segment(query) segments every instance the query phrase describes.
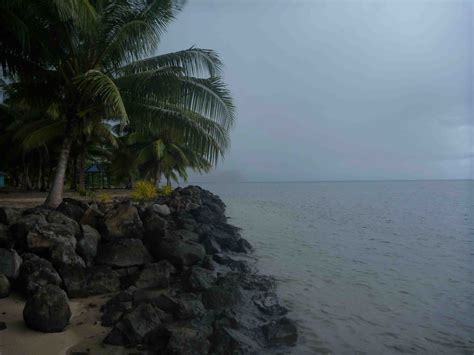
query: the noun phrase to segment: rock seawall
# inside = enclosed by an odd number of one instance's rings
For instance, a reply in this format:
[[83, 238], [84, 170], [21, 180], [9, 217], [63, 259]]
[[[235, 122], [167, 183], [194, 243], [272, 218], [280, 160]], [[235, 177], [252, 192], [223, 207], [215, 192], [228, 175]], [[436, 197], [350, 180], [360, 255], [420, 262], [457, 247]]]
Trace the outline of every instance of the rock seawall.
[[106, 204], [86, 203], [68, 198], [55, 210], [40, 207], [24, 210], [0, 207], [0, 296], [7, 296], [11, 288], [19, 290], [28, 298], [23, 317], [27, 325], [42, 332], [59, 332], [67, 326], [71, 312], [68, 308], [66, 295], [71, 298], [110, 293], [111, 297], [102, 309], [102, 324], [111, 328], [103, 343], [136, 348], [144, 353], [177, 354], [245, 354], [260, 353], [266, 350], [283, 352], [297, 341], [296, 325], [286, 317], [287, 309], [280, 305], [275, 293], [275, 283], [271, 278], [258, 275], [245, 258], [252, 248], [249, 242], [240, 236], [239, 229], [227, 223], [224, 203], [215, 195], [196, 186], [175, 189], [170, 196], [160, 197], [156, 202], [137, 204], [127, 200]]

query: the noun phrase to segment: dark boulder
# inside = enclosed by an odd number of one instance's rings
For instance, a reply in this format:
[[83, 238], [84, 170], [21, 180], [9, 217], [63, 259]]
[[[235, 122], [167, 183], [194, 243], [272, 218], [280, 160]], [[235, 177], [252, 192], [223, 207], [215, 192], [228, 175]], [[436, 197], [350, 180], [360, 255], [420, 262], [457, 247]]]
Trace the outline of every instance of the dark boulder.
[[201, 207], [194, 209], [190, 211], [194, 218], [198, 223], [209, 224], [211, 224], [217, 222], [225, 222], [226, 218], [223, 214], [217, 213], [207, 206], [201, 206]]
[[191, 291], [204, 291], [210, 289], [215, 282], [216, 281], [216, 277], [212, 271], [203, 268], [198, 266], [193, 266], [190, 271], [187, 280], [187, 288]]
[[274, 320], [267, 324], [262, 327], [263, 332], [267, 340], [270, 344], [275, 346], [282, 345], [291, 346], [295, 344], [297, 340], [298, 335], [296, 326], [293, 321], [285, 317], [275, 320]]
[[51, 256], [50, 257], [53, 264], [57, 269], [65, 265], [72, 266], [85, 267], [85, 262], [80, 256], [76, 254], [75, 250], [69, 245], [65, 244], [57, 244], [53, 245], [50, 251]]
[[75, 251], [77, 241], [76, 240], [75, 231], [62, 224], [51, 223], [49, 224], [39, 226], [29, 232], [26, 237], [27, 249], [31, 252], [46, 256], [50, 255], [52, 247], [59, 244], [68, 246]]
[[201, 237], [201, 244], [205, 247], [206, 253], [211, 255], [216, 254], [221, 252], [221, 248], [219, 244], [217, 243], [213, 237], [207, 234], [206, 234]]
[[242, 293], [240, 287], [237, 283], [233, 282], [229, 282], [225, 281], [213, 286], [205, 292], [203, 294], [203, 302], [207, 309], [215, 309], [219, 310], [231, 307], [237, 304], [241, 301], [242, 297]]
[[256, 341], [239, 331], [235, 329], [227, 327], [216, 327], [216, 328], [212, 337], [213, 342], [212, 353], [216, 355], [237, 354], [257, 354], [261, 353], [261, 348]]
[[190, 324], [184, 325], [175, 324], [165, 327], [169, 335], [169, 339], [164, 353], [171, 355], [190, 355], [207, 354], [210, 348], [210, 344], [207, 333], [198, 327], [194, 327]]
[[105, 339], [104, 342], [113, 345], [133, 345], [142, 344], [146, 336], [161, 326], [160, 313], [155, 307], [149, 304], [140, 304], [134, 309], [124, 315]]
[[188, 240], [183, 240], [179, 238], [165, 237], [159, 245], [158, 250], [154, 249], [152, 251], [155, 257], [167, 259], [169, 261], [174, 265], [178, 267], [193, 265], [201, 261], [205, 255], [205, 249], [201, 244]]
[[170, 282], [170, 269], [167, 262], [164, 260], [159, 262], [145, 265], [143, 269], [134, 274], [128, 276], [124, 278], [123, 283], [125, 287], [132, 286], [139, 288], [165, 288], [169, 286]]
[[161, 216], [166, 217], [170, 215], [171, 213], [170, 209], [167, 205], [163, 204], [153, 204], [152, 207], [154, 212]]
[[143, 230], [143, 226], [137, 209], [129, 200], [116, 205], [113, 208], [106, 212], [104, 220], [105, 232], [104, 237], [110, 240], [121, 238], [142, 238]]
[[4, 274], [7, 278], [16, 279], [19, 275], [22, 259], [14, 249], [8, 249], [0, 248], [0, 274]]
[[191, 293], [186, 293], [180, 295], [177, 299], [178, 306], [173, 314], [177, 319], [182, 320], [187, 320], [195, 318], [202, 317], [205, 313], [205, 309], [200, 297]]
[[263, 293], [265, 294], [260, 294], [252, 300], [259, 310], [266, 315], [273, 316], [280, 316], [284, 315], [289, 311], [285, 307], [281, 306], [278, 299], [274, 293]]
[[84, 213], [80, 221], [80, 224], [84, 225], [88, 225], [92, 227], [102, 233], [106, 233], [106, 229], [104, 219], [105, 217], [103, 213], [98, 209], [93, 207], [89, 207]]
[[17, 208], [9, 207], [0, 207], [0, 222], [1, 224], [10, 225], [14, 223], [20, 218], [21, 214], [21, 210]]
[[64, 287], [70, 297], [72, 298], [116, 292], [120, 290], [120, 280], [118, 274], [108, 266], [94, 266], [89, 268], [85, 268], [74, 266], [61, 267], [59, 271], [63, 280]]
[[14, 247], [14, 242], [10, 234], [8, 225], [0, 224], [0, 248], [4, 248], [9, 249]]
[[64, 198], [61, 204], [58, 206], [57, 211], [58, 211], [72, 219], [76, 221], [77, 222], [79, 222], [84, 214], [84, 213], [88, 207], [89, 206], [85, 203], [81, 201], [69, 198]]
[[127, 267], [147, 264], [153, 259], [143, 244], [141, 240], [137, 239], [117, 239], [117, 240], [104, 244], [99, 245], [96, 261], [98, 263], [108, 265], [115, 267]]
[[48, 285], [41, 288], [32, 296], [26, 302], [23, 312], [23, 317], [26, 324], [29, 328], [45, 332], [61, 332], [69, 323], [71, 314], [66, 293], [57, 286]]
[[79, 224], [74, 220], [63, 214], [57, 211], [54, 210], [49, 212], [46, 216], [46, 218], [47, 222], [51, 225], [58, 225], [63, 226], [63, 228], [67, 230], [76, 237], [79, 237], [81, 234], [81, 228]]
[[199, 242], [199, 236], [198, 234], [188, 230], [184, 229], [177, 229], [170, 233], [171, 237], [176, 238], [183, 240], [188, 240], [194, 242]]
[[82, 258], [88, 266], [91, 266], [97, 254], [97, 248], [101, 237], [98, 231], [89, 225], [85, 225], [81, 228], [83, 228], [83, 235], [78, 239], [76, 248], [77, 252]]
[[213, 255], [213, 260], [219, 264], [227, 267], [233, 271], [242, 272], [242, 273], [246, 273], [250, 271], [250, 266], [249, 268], [248, 264], [241, 260], [239, 260], [224, 254], [217, 254]]
[[4, 274], [0, 274], [0, 298], [4, 298], [10, 295], [10, 283], [8, 279]]
[[23, 262], [20, 269], [19, 283], [26, 294], [31, 295], [35, 293], [38, 289], [47, 285], [54, 285], [59, 286], [62, 282], [61, 278], [50, 262], [48, 260], [41, 258], [34, 254], [26, 253], [22, 254]]
[[45, 209], [41, 209], [39, 210], [35, 210], [36, 213], [28, 212], [24, 213], [15, 223], [10, 226], [9, 232], [14, 244], [14, 248], [18, 250], [23, 250], [27, 248], [27, 236], [29, 232], [47, 225], [46, 214], [50, 211]]
[[133, 295], [135, 290], [134, 287], [126, 290], [119, 293], [113, 297], [104, 305], [102, 309], [103, 313], [101, 318], [101, 322], [103, 326], [112, 326], [116, 324], [121, 318], [123, 314], [131, 310], [132, 308]]
[[199, 225], [197, 221], [195, 220], [193, 215], [190, 212], [186, 211], [179, 211], [181, 212], [174, 214], [174, 219], [176, 223], [179, 228], [188, 230], [192, 231], [196, 229]]

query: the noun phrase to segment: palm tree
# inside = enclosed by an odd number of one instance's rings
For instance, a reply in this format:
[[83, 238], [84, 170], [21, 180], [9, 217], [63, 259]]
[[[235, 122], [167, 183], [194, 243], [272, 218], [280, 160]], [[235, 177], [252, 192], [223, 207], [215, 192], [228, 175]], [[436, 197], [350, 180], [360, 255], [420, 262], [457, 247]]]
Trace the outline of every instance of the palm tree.
[[166, 0], [51, 0], [35, 1], [13, 0], [0, 3], [0, 65], [4, 73], [12, 82], [9, 86], [12, 100], [27, 102], [46, 111], [55, 111], [64, 123], [64, 132], [51, 189], [45, 204], [54, 207], [61, 203], [66, 169], [72, 144], [81, 127], [87, 126], [89, 121], [98, 119], [110, 122], [117, 122], [124, 126], [130, 123], [137, 129], [166, 129], [172, 132], [181, 132], [190, 147], [206, 154], [206, 159], [215, 164], [228, 146], [228, 132], [234, 120], [234, 108], [228, 91], [220, 78], [221, 61], [213, 51], [196, 48], [155, 56], [159, 40], [167, 25], [181, 9], [182, 1]]
[[186, 136], [182, 134], [172, 134], [168, 131], [159, 131], [149, 130], [145, 132], [132, 132], [127, 136], [127, 140], [135, 153], [134, 164], [142, 173], [146, 177], [154, 179], [156, 187], [159, 188], [161, 180], [161, 176], [164, 175], [169, 186], [172, 179], [177, 181], [179, 177], [187, 179], [187, 168], [200, 172], [207, 171], [212, 167], [212, 162], [208, 160], [207, 154], [206, 150], [202, 151], [193, 146], [186, 140]]

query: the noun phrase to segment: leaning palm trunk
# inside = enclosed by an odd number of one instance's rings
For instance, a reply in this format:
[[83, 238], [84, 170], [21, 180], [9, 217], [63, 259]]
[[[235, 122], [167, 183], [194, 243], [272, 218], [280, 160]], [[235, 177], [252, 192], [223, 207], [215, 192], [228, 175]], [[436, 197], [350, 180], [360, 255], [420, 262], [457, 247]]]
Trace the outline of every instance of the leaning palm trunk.
[[159, 162], [156, 169], [155, 184], [156, 188], [159, 189], [159, 187], [161, 179], [161, 171], [159, 166]]
[[49, 193], [44, 205], [50, 207], [56, 208], [62, 201], [64, 186], [65, 175], [68, 162], [69, 155], [71, 147], [75, 133], [77, 122], [75, 118], [73, 118], [68, 120], [63, 140], [55, 173], [53, 182]]
[[84, 191], [85, 187], [85, 141], [84, 137], [81, 144], [80, 153], [79, 173], [79, 189]]

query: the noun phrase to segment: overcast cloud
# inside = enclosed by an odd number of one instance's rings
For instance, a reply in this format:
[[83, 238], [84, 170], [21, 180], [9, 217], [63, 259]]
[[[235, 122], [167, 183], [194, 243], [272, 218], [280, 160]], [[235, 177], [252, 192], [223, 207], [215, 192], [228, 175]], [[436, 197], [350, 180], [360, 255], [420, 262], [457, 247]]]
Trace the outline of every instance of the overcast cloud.
[[233, 93], [238, 111], [236, 126], [232, 133], [232, 147], [215, 173], [230, 175], [240, 173], [248, 181], [373, 179], [473, 178], [473, 76], [474, 46], [472, 1], [341, 1], [189, 0], [185, 9], [163, 38], [160, 53], [195, 46], [217, 50], [225, 64], [225, 79]]

